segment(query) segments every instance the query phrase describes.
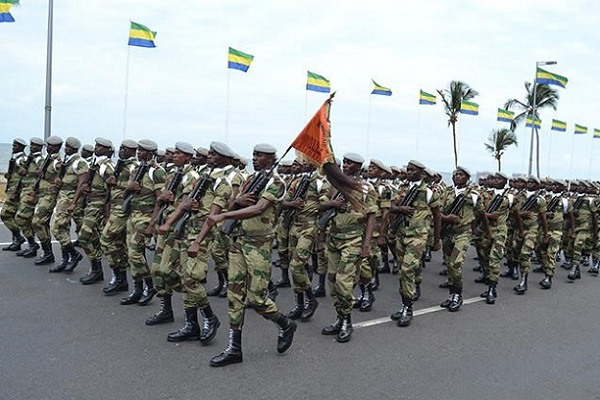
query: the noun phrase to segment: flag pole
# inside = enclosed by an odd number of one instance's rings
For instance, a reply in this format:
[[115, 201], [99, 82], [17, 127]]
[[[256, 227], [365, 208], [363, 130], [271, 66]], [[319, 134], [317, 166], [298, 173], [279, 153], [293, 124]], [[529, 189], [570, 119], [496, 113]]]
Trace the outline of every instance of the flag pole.
[[368, 161], [370, 153], [370, 136], [371, 122], [372, 102], [372, 95], [369, 95], [368, 117], [367, 124], [366, 146], [366, 155]]
[[44, 125], [44, 139], [46, 139], [50, 136], [51, 130], [51, 103], [52, 95], [51, 97], [52, 81], [52, 55], [53, 33], [53, 0], [49, 0], [48, 17], [47, 46], [46, 84], [45, 89]]
[[576, 135], [574, 134], [573, 133], [572, 141], [571, 152], [570, 156], [569, 175], [569, 179], [572, 179], [572, 173], [573, 161], [573, 157], [575, 140], [574, 140]]
[[229, 144], [228, 143], [228, 138], [229, 122], [230, 100], [230, 75], [231, 71], [229, 67], [228, 69], [227, 78], [227, 84], [226, 105], [226, 109], [225, 130], [225, 143]]
[[130, 56], [130, 45], [127, 45], [126, 69], [125, 80], [124, 104], [123, 125], [123, 132], [122, 134], [124, 140], [126, 136], [127, 122], [128, 97], [128, 84], [129, 78]]

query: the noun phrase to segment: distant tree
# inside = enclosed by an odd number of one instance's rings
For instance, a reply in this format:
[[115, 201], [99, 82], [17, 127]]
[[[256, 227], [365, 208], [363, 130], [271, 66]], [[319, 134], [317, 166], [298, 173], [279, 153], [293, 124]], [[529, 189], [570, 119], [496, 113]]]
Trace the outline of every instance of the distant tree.
[[458, 119], [458, 115], [461, 109], [461, 102], [464, 100], [470, 100], [480, 94], [475, 90], [470, 88], [468, 84], [460, 81], [451, 81], [446, 89], [437, 90], [445, 107], [445, 112], [448, 117], [448, 126], [452, 126], [453, 141], [455, 168], [458, 164], [458, 157], [457, 140], [456, 123]]
[[[557, 90], [545, 84], [536, 84], [535, 95], [536, 99], [535, 104], [533, 100], [534, 92], [534, 86], [529, 82], [525, 82], [526, 93], [526, 97], [524, 101], [513, 99], [509, 99], [505, 104], [505, 108], [509, 110], [514, 108], [519, 112], [515, 117], [511, 125], [513, 132], [518, 125], [525, 121], [526, 118], [533, 115], [533, 105], [536, 104], [534, 117], [539, 119], [539, 110], [546, 108], [551, 108], [556, 111], [559, 95]], [[534, 131], [536, 146], [536, 167], [538, 178], [540, 174], [539, 167], [539, 136], [538, 129], [534, 127]]]
[[512, 130], [505, 128], [497, 130], [494, 130], [485, 144], [486, 149], [490, 152], [497, 161], [498, 165], [498, 172], [502, 171], [501, 170], [501, 158], [507, 148], [513, 145], [518, 146], [518, 143], [516, 135]]

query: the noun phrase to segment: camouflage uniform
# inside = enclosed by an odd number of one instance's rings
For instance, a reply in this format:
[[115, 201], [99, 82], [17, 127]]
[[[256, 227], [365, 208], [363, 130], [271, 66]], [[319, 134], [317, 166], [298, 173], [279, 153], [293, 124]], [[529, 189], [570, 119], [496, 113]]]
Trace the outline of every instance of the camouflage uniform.
[[533, 195], [538, 196], [536, 204], [531, 208], [532, 218], [522, 220], [524, 232], [524, 237], [517, 237], [515, 248], [522, 276], [528, 275], [531, 267], [531, 255], [537, 243], [539, 222], [538, 221], [538, 214], [546, 212], [546, 202], [544, 198], [536, 193], [523, 191], [517, 198], [517, 212], [519, 212], [529, 197]]
[[[540, 260], [544, 270], [545, 275], [549, 277], [553, 277], [555, 272], [556, 256], [560, 248], [563, 232], [564, 216], [572, 211], [572, 207], [568, 199], [559, 194], [558, 195], [561, 199], [553, 211], [548, 210], [547, 218], [548, 226], [548, 235], [549, 239], [548, 243], [541, 243], [540, 248], [541, 258]], [[552, 200], [550, 197], [547, 204], [550, 204]]]
[[51, 162], [48, 166], [39, 184], [38, 197], [39, 198], [33, 219], [32, 224], [37, 237], [42, 243], [51, 242], [50, 221], [56, 205], [58, 194], [58, 189], [55, 184], [55, 179], [59, 177], [61, 166], [61, 162], [59, 154], [55, 154], [47, 156], [52, 158]]
[[0, 217], [5, 225], [14, 235], [17, 234], [20, 236], [20, 229], [15, 220], [15, 218], [19, 205], [19, 200], [18, 196], [15, 192], [17, 184], [21, 177], [18, 172], [20, 168], [24, 168], [27, 158], [24, 152], [13, 154], [15, 165], [9, 180], [10, 180], [10, 187], [7, 186], [7, 198], [3, 205], [0, 213]]
[[494, 189], [493, 194], [489, 197], [485, 208], [489, 207], [489, 202], [493, 201], [495, 196], [502, 196], [501, 202], [495, 212], [499, 215], [497, 219], [488, 219], [488, 222], [491, 236], [488, 238], [483, 237], [481, 242], [483, 257], [482, 263], [483, 271], [488, 283], [495, 286], [499, 280], [502, 260], [504, 256], [507, 239], [508, 225], [508, 219], [513, 200], [513, 195], [502, 189]]
[[35, 243], [32, 221], [36, 204], [30, 204], [30, 198], [34, 197], [33, 186], [44, 160], [40, 153], [32, 154], [33, 160], [28, 166], [26, 175], [22, 177], [22, 188], [19, 194], [19, 206], [15, 217], [15, 221], [28, 241]]
[[573, 264], [578, 268], [585, 250], [586, 244], [592, 236], [592, 223], [591, 219], [593, 214], [597, 212], [596, 206], [593, 198], [589, 197], [589, 195], [579, 195], [583, 197], [583, 201], [580, 201], [581, 205], [577, 208], [577, 197], [573, 201], [573, 211], [575, 230], [575, 238], [573, 244], [573, 252], [572, 256]]

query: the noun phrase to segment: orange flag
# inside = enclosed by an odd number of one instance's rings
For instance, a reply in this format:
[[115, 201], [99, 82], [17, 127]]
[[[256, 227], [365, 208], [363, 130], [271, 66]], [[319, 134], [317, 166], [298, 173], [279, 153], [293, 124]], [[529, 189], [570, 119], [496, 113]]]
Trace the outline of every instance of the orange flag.
[[316, 166], [321, 167], [328, 162], [334, 163], [335, 159], [330, 144], [331, 133], [329, 119], [329, 113], [331, 104], [331, 100], [335, 94], [334, 92], [324, 103], [293, 142], [291, 146], [301, 153], [307, 161]]

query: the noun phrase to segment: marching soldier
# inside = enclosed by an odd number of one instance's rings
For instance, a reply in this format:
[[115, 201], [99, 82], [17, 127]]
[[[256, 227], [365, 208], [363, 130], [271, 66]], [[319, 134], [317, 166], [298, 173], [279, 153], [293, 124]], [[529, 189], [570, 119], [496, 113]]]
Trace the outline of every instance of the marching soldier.
[[15, 191], [17, 187], [17, 183], [20, 179], [19, 171], [25, 164], [28, 157], [24, 152], [27, 142], [23, 139], [17, 138], [13, 140], [12, 149], [12, 156], [9, 162], [9, 166], [7, 174], [5, 174], [6, 182], [6, 191], [7, 197], [2, 207], [0, 216], [4, 224], [12, 232], [12, 243], [2, 248], [3, 251], [20, 251], [22, 244], [27, 240], [22, 235], [19, 227], [15, 220], [15, 216], [19, 207], [18, 195]]
[[[279, 211], [275, 230], [277, 247], [279, 259], [278, 264], [281, 271], [281, 279], [275, 283], [275, 287], [280, 288], [286, 288], [291, 287], [291, 282], [289, 276], [289, 263], [290, 259], [289, 248], [289, 227], [284, 227], [282, 221], [281, 214]], [[292, 172], [292, 161], [286, 160], [282, 160], [278, 167], [278, 172], [285, 184], [286, 193], [288, 191], [294, 176]]]
[[597, 229], [596, 213], [597, 211], [594, 201], [587, 193], [587, 188], [580, 182], [576, 181], [571, 183], [572, 190], [578, 194], [573, 200], [573, 212], [575, 232], [573, 244], [572, 263], [574, 267], [572, 271], [567, 276], [569, 280], [573, 281], [581, 278], [580, 267], [580, 263], [582, 262], [583, 252], [586, 245], [586, 241], [589, 241], [591, 237], [596, 235]]

